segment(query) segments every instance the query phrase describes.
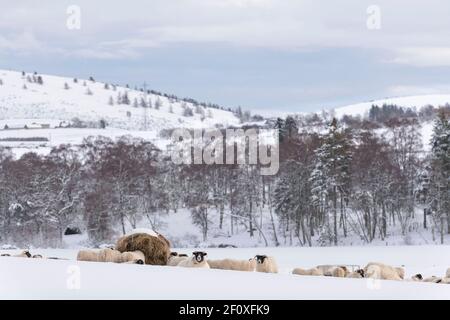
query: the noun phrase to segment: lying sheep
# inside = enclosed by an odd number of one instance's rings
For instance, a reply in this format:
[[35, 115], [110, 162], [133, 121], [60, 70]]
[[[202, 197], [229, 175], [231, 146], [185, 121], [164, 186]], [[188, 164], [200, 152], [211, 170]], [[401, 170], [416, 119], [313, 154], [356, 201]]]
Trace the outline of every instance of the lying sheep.
[[208, 263], [204, 257], [208, 254], [204, 252], [200, 252], [196, 251], [198, 252], [193, 252], [193, 256], [189, 258], [183, 260], [179, 262], [180, 263], [176, 266], [182, 267], [199, 268], [204, 268], [209, 269], [210, 267]]
[[144, 264], [145, 260], [145, 256], [141, 251], [137, 250], [136, 251], [128, 252], [121, 253], [120, 259], [120, 263], [127, 263]]
[[[79, 261], [83, 261], [98, 262], [99, 260], [99, 256], [98, 252], [90, 250], [80, 250], [77, 255], [77, 260]], [[108, 250], [110, 250], [109, 248]]]
[[120, 251], [108, 248], [107, 248], [100, 250], [97, 254], [98, 256], [97, 261], [100, 262], [108, 262], [121, 263], [122, 261], [122, 254]]
[[257, 263], [256, 264], [256, 272], [273, 273], [278, 273], [278, 268], [275, 259], [271, 257], [264, 255], [256, 255], [255, 258]]
[[415, 275], [411, 277], [411, 281], [415, 281], [418, 282], [423, 281], [423, 276], [420, 274], [415, 274]]
[[427, 278], [426, 278], [422, 281], [424, 282], [439, 283], [443, 282], [442, 281], [442, 278], [436, 276], [432, 276]]
[[334, 277], [338, 277], [345, 278], [348, 272], [347, 268], [344, 266], [339, 266], [335, 268], [334, 268], [332, 272], [332, 276]]
[[176, 253], [172, 252], [171, 255], [168, 260], [167, 265], [170, 266], [177, 266], [180, 262], [185, 260], [188, 259], [188, 256], [184, 254], [183, 255], [179, 255], [175, 252]]
[[391, 266], [380, 263], [371, 262], [364, 268], [364, 272], [367, 278], [381, 279], [388, 280], [398, 280], [398, 281], [402, 280], [402, 278], [399, 273], [399, 270]]
[[324, 276], [341, 277], [345, 277], [348, 273], [347, 267], [343, 266], [331, 265], [320, 265], [316, 267], [318, 269], [322, 272]]
[[346, 277], [349, 278], [364, 278], [365, 276], [364, 270], [362, 269], [358, 269], [358, 270], [351, 272], [347, 273]]
[[145, 258], [145, 263], [152, 265], [166, 265], [170, 255], [170, 245], [167, 239], [161, 235], [155, 236], [145, 233], [137, 233], [135, 234], [127, 235], [123, 237], [118, 240], [116, 246], [116, 250], [122, 252], [126, 252], [139, 250], [144, 254]]
[[397, 272], [400, 278], [403, 280], [405, 275], [405, 272], [404, 268], [400, 267], [396, 267], [395, 269]]
[[236, 271], [246, 271], [251, 272], [255, 270], [256, 266], [256, 261], [253, 257], [252, 259], [246, 260], [224, 259], [220, 260], [208, 260], [208, 263], [211, 269], [233, 270]]
[[293, 268], [292, 274], [298, 275], [309, 276], [323, 276], [323, 272], [319, 269], [317, 268], [305, 269], [299, 268], [295, 268], [294, 270]]
[[30, 258], [32, 256], [30, 252], [27, 250], [24, 251], [19, 254], [15, 255], [11, 256], [13, 257], [19, 257]]

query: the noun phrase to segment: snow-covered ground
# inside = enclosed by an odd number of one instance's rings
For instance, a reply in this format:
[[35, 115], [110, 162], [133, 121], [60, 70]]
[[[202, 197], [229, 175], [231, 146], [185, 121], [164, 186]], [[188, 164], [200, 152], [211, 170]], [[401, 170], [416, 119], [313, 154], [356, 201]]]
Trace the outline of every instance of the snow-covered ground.
[[[379, 261], [396, 266], [405, 266], [407, 277], [420, 272], [425, 276], [443, 276], [450, 263], [449, 246], [400, 246], [398, 247], [333, 247], [311, 248], [271, 248], [207, 249], [208, 257], [212, 259], [229, 257], [240, 259], [247, 259], [257, 254], [267, 254], [276, 258], [279, 268], [279, 274], [267, 274], [217, 270], [196, 269], [162, 266], [132, 265], [122, 265], [109, 263], [75, 262], [76, 250], [34, 249], [31, 253], [66, 258], [71, 260], [48, 260], [4, 257], [0, 257], [0, 299], [200, 299], [446, 299], [450, 299], [450, 285], [440, 284], [420, 283], [405, 281], [400, 282], [380, 280], [298, 276], [290, 274], [293, 267], [309, 267], [321, 264], [342, 264], [363, 266], [371, 261]], [[4, 250], [0, 253], [15, 253], [19, 250]], [[194, 250], [173, 249], [182, 252], [189, 253]]]

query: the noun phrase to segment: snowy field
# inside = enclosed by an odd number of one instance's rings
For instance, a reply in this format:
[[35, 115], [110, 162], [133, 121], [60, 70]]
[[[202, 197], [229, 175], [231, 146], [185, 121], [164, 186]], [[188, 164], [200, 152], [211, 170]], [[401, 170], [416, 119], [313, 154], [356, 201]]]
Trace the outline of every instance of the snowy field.
[[[371, 261], [378, 261], [397, 266], [405, 266], [407, 279], [414, 274], [443, 276], [450, 265], [450, 246], [414, 246], [398, 247], [350, 247], [284, 248], [202, 249], [208, 252], [208, 257], [212, 259], [229, 257], [241, 259], [247, 259], [257, 254], [265, 254], [275, 256], [279, 266], [279, 274], [268, 274], [218, 270], [196, 269], [163, 266], [125, 265], [109, 263], [81, 262], [75, 261], [77, 250], [35, 249], [31, 253], [66, 258], [71, 260], [46, 260], [4, 257], [0, 258], [0, 299], [207, 299], [412, 299], [450, 299], [450, 285], [422, 283], [404, 281], [400, 282], [381, 280], [298, 276], [289, 274], [294, 267], [310, 267], [321, 264], [341, 264], [362, 266]], [[19, 250], [4, 250], [0, 253], [15, 253]], [[173, 250], [189, 253], [194, 250], [183, 249]]]

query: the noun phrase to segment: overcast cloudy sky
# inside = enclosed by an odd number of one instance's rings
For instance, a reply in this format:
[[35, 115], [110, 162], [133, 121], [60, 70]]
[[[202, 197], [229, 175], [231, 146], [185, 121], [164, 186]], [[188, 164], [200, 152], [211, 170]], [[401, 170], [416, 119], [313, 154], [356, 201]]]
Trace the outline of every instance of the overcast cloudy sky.
[[[0, 68], [13, 69], [80, 77], [93, 75], [96, 79], [121, 84], [139, 85], [146, 81], [153, 89], [230, 106], [240, 105], [246, 108], [283, 111], [309, 111], [390, 96], [435, 93], [450, 93], [450, 0], [382, 0], [376, 1], [354, 0], [329, 1], [321, 0], [156, 0], [100, 1], [31, 0], [13, 1], [0, 0]], [[81, 29], [67, 29], [67, 7], [76, 4], [81, 10]], [[380, 29], [367, 28], [375, 25], [376, 11], [367, 8], [376, 4], [380, 10]]]

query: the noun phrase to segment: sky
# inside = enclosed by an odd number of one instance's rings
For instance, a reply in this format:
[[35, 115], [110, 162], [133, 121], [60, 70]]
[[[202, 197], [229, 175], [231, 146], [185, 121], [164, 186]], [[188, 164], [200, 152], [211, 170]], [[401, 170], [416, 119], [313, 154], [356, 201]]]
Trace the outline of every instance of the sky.
[[424, 94], [450, 93], [450, 2], [446, 0], [371, 0], [169, 0], [130, 0], [126, 1], [86, 0], [24, 0], [20, 1], [0, 0], [0, 69], [35, 71], [40, 73], [83, 78], [91, 76], [100, 81], [141, 87], [144, 82], [151, 89], [231, 107], [239, 106], [260, 113], [281, 112], [306, 112], [388, 97]]

